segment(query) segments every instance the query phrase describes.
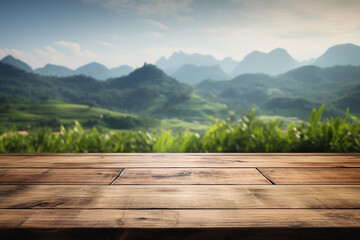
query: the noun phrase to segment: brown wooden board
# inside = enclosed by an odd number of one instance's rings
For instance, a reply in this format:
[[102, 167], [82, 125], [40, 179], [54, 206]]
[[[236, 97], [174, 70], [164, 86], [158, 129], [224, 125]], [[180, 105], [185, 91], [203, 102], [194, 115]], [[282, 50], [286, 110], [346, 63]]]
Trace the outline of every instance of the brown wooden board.
[[258, 168], [262, 173], [273, 182], [276, 184], [340, 184], [360, 184], [360, 168]]
[[23, 168], [21, 169], [0, 169], [0, 184], [110, 184], [120, 173], [123, 169], [47, 169]]
[[90, 186], [76, 185], [0, 185], [0, 208], [71, 208], [76, 209], [93, 208], [146, 209], [162, 208], [183, 209], [225, 209], [246, 208], [250, 209], [269, 208], [303, 208], [314, 209], [339, 208], [343, 209], [360, 208], [360, 185], [354, 185], [260, 185], [139, 185], [120, 185], [100, 186], [94, 185]]
[[13, 156], [0, 156], [0, 168], [148, 168], [167, 168], [171, 167], [182, 168], [194, 168], [217, 167], [221, 168], [236, 167], [360, 167], [360, 156], [352, 155], [310, 156], [279, 156], [275, 155], [263, 156], [264, 155], [256, 156], [228, 155], [224, 156], [218, 155], [183, 155], [179, 154], [175, 155], [135, 155], [82, 155], [56, 156], [36, 155], [24, 157], [23, 155]]
[[208, 168], [200, 169], [193, 169], [189, 168], [181, 169], [167, 169], [161, 168], [153, 169], [147, 168], [149, 169], [125, 169], [119, 178], [112, 183], [115, 184], [141, 184], [145, 185], [150, 184], [190, 184], [194, 185], [199, 184], [206, 184], [208, 185], [215, 184], [271, 184], [256, 168], [220, 168], [214, 169]]
[[20, 209], [16, 210], [12, 209], [0, 209], [0, 228], [8, 228], [12, 227], [23, 228], [48, 228], [52, 229], [71, 228], [173, 228], [263, 228], [286, 227], [304, 228], [347, 227], [360, 227], [360, 209], [354, 209], [263, 209], [213, 210], [209, 209], [189, 210], [143, 210], [87, 209], [82, 210], [56, 209]]

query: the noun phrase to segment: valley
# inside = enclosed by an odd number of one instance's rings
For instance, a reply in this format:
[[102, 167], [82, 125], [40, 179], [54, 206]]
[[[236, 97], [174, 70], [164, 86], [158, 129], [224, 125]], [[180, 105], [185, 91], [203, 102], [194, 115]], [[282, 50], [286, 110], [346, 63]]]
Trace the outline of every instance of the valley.
[[[285, 50], [277, 49], [268, 54], [256, 52], [246, 57], [239, 64], [230, 58], [219, 61], [209, 55], [175, 53], [168, 59], [162, 58], [154, 64], [146, 64], [134, 70], [126, 65], [110, 69], [98, 63], [91, 63], [73, 70], [60, 66], [48, 64], [43, 68], [34, 70], [24, 62], [11, 56], [5, 57], [0, 63], [0, 121], [3, 131], [15, 127], [21, 130], [46, 127], [58, 130], [60, 125], [71, 126], [76, 119], [86, 128], [98, 127], [107, 130], [177, 130], [182, 131], [186, 129], [197, 132], [203, 132], [212, 122], [211, 117], [218, 120], [225, 119], [237, 119], [255, 109], [258, 117], [264, 121], [282, 120], [286, 125], [293, 121], [308, 121], [309, 114], [314, 108], [318, 109], [325, 103], [323, 116], [327, 118], [344, 117], [348, 107], [352, 115], [360, 117], [360, 66], [358, 57], [353, 57], [343, 63], [335, 61], [336, 56], [346, 56], [350, 50], [356, 53], [360, 47], [349, 44], [333, 46], [322, 56], [312, 62], [314, 65], [303, 66], [291, 58]], [[245, 71], [231, 78], [231, 73], [241, 68]], [[271, 62], [283, 70], [277, 70], [266, 62]], [[261, 66], [271, 67], [270, 72]], [[244, 65], [252, 66], [245, 70]]]

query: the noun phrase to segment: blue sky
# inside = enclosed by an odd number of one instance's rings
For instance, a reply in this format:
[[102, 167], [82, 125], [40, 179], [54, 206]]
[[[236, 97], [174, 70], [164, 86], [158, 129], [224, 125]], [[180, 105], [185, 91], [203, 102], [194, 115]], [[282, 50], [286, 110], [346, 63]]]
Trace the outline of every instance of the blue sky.
[[287, 49], [292, 56], [299, 60], [304, 60], [321, 55], [329, 46], [349, 42], [360, 45], [360, 1], [356, 0], [202, 0], [0, 0], [0, 58], [10, 54], [27, 62], [33, 67], [40, 67], [48, 63], [63, 65], [73, 68], [94, 61], [102, 63], [109, 67], [115, 67], [126, 63], [134, 67], [140, 66], [145, 62], [154, 62], [162, 56], [170, 56], [173, 52], [182, 50], [187, 53], [195, 53], [210, 54], [219, 59], [229, 56], [240, 61], [244, 56], [254, 50], [268, 52], [275, 48], [280, 47]]

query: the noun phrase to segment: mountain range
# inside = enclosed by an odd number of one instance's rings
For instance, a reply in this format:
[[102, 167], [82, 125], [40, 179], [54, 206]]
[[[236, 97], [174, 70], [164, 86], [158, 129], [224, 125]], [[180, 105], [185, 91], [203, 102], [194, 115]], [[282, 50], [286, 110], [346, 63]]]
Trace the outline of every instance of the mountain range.
[[196, 54], [187, 54], [181, 51], [175, 52], [168, 58], [162, 57], [156, 61], [155, 65], [162, 69], [165, 72], [170, 75], [176, 72], [181, 66], [186, 65], [204, 66], [208, 67], [216, 65], [220, 65], [224, 72], [230, 73], [232, 69], [236, 66], [237, 62], [230, 57], [228, 57], [220, 61], [216, 59], [210, 55], [205, 55], [194, 53]]
[[[112, 78], [102, 81], [82, 75], [74, 75], [65, 77], [45, 76], [33, 72], [29, 72], [10, 65], [0, 62], [0, 113], [0, 121], [10, 124], [17, 124], [16, 116], [25, 116], [32, 121], [39, 120], [38, 126], [46, 124], [59, 124], [50, 119], [42, 123], [40, 118], [35, 118], [31, 113], [37, 111], [37, 105], [42, 106], [43, 116], [52, 116], [47, 110], [52, 102], [65, 105], [81, 104], [86, 112], [96, 108], [98, 113], [103, 109], [140, 116], [140, 118], [133, 119], [105, 116], [104, 118], [94, 117], [85, 121], [87, 126], [105, 123], [107, 127], [121, 128], [125, 126], [144, 125], [147, 121], [140, 124], [139, 119], [146, 117], [176, 121], [182, 121], [181, 126], [186, 122], [199, 122], [203, 123], [209, 120], [209, 114], [218, 119], [228, 118], [231, 113], [240, 116], [256, 107], [257, 114], [270, 116], [297, 117], [306, 121], [311, 110], [325, 104], [324, 116], [328, 117], [345, 116], [345, 108], [350, 107], [350, 113], [360, 117], [360, 66], [337, 66], [322, 68], [315, 66], [304, 66], [276, 76], [256, 73], [240, 75], [230, 80], [204, 80], [192, 87], [179, 81], [175, 78], [168, 75], [155, 65], [147, 64], [122, 77]], [[194, 65], [185, 65], [182, 69], [190, 68], [191, 72], [202, 71], [219, 71], [225, 74], [219, 65], [207, 67], [196, 66], [196, 69], [191, 69]], [[28, 110], [28, 105], [36, 106]], [[84, 67], [93, 67], [93, 63]]]
[[[294, 59], [285, 49], [279, 48], [273, 50], [268, 53], [254, 51], [245, 56], [242, 61], [237, 62], [231, 58], [226, 58], [223, 60], [216, 60], [212, 55], [191, 54], [187, 54], [181, 51], [173, 53], [168, 59], [164, 57], [160, 58], [155, 64], [156, 65], [167, 73], [173, 76], [176, 76], [175, 72], [180, 69], [183, 65], [188, 65], [208, 67], [216, 65], [219, 65], [228, 76], [227, 78], [233, 78], [241, 74], [248, 73], [262, 73], [274, 76], [302, 66], [311, 65], [322, 67], [329, 67], [339, 65], [352, 65], [356, 66], [360, 65], [360, 46], [348, 43], [349, 44], [344, 44], [336, 45], [330, 48], [323, 54], [320, 57], [301, 62]], [[194, 84], [198, 81], [197, 77], [188, 76], [188, 78], [185, 82]], [[183, 81], [180, 77], [178, 80]], [[200, 75], [198, 72], [196, 76]]]
[[17, 59], [10, 55], [8, 55], [1, 60], [1, 62], [8, 64], [20, 69], [24, 70], [28, 72], [33, 72], [41, 75], [48, 76], [66, 77], [74, 75], [83, 75], [87, 76], [92, 77], [99, 80], [105, 80], [111, 78], [120, 77], [129, 74], [134, 69], [127, 65], [123, 65], [119, 67], [109, 69], [105, 66], [101, 64], [93, 62], [80, 67], [75, 70], [70, 69], [66, 67], [57, 65], [50, 64], [46, 64], [44, 67], [33, 70], [30, 66], [21, 60]]
[[[205, 79], [220, 80], [230, 79], [242, 74], [249, 73], [261, 73], [273, 76], [278, 75], [299, 67], [309, 65], [313, 65], [321, 67], [329, 67], [339, 65], [352, 65], [356, 66], [360, 65], [360, 46], [348, 43], [344, 44], [336, 45], [328, 49], [324, 54], [317, 58], [306, 61], [300, 62], [294, 59], [285, 49], [279, 48], [273, 50], [268, 53], [254, 51], [244, 57], [242, 61], [238, 62], [229, 57], [222, 60], [218, 60], [211, 55], [193, 54], [187, 54], [181, 51], [173, 53], [169, 58], [162, 57], [154, 64], [169, 75], [184, 83], [195, 85]], [[76, 70], [72, 70], [66, 67], [48, 64], [43, 67], [34, 70], [27, 64], [9, 55], [2, 59], [1, 62], [11, 65], [28, 72], [34, 72], [42, 75], [64, 77], [75, 75], [83, 75], [92, 77], [99, 80], [103, 80], [127, 75], [134, 70], [130, 66], [124, 65], [117, 68], [109, 69], [102, 64], [93, 62], [80, 67]]]

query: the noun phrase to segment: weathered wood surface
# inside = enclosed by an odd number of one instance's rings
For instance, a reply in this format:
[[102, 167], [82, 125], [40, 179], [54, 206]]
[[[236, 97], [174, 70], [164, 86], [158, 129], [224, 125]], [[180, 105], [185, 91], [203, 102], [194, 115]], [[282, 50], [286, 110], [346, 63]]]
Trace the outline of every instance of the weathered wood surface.
[[149, 208], [186, 209], [205, 208], [203, 209], [219, 208], [223, 209], [246, 208], [340, 208], [360, 208], [360, 185], [346, 185], [342, 186], [334, 185], [250, 185], [171, 185], [167, 186], [157, 185], [120, 185], [102, 186], [94, 185], [90, 187], [81, 185], [0, 185], [0, 208], [73, 208], [77, 209], [90, 208], [101, 208], [144, 209]]
[[262, 173], [276, 184], [360, 184], [360, 168], [258, 168]]
[[149, 168], [219, 168], [242, 167], [335, 167], [360, 167], [359, 155], [329, 155], [325, 156], [321, 155], [314, 156], [308, 155], [260, 155], [256, 156], [248, 155], [184, 155], [179, 154], [175, 155], [78, 155], [28, 155], [16, 155], [18, 156], [6, 155], [0, 156], [0, 168]]
[[122, 169], [45, 169], [24, 168], [20, 169], [0, 169], [0, 184], [103, 184], [108, 185], [121, 173]]
[[313, 209], [246, 209], [216, 210], [212, 209], [190, 210], [129, 210], [107, 209], [87, 209], [83, 210], [63, 209], [0, 209], [0, 225], [5, 228], [15, 225], [19, 228], [33, 228], [46, 229], [69, 228], [171, 228], [235, 228], [240, 226], [246, 228], [276, 228], [287, 227], [302, 228], [300, 227], [313, 228], [350, 227], [360, 227], [360, 209]]
[[231, 184], [271, 184], [256, 168], [218, 168], [214, 169], [210, 168], [197, 168], [193, 169], [189, 168], [166, 169], [162, 168], [150, 169], [152, 168], [142, 169], [133, 169], [129, 168], [124, 170], [120, 177], [112, 183], [115, 184], [140, 184], [144, 185], [151, 184], [171, 184], [175, 185], [182, 184], [194, 185], [201, 184], [208, 185]]
[[0, 239], [197, 239], [360, 239], [360, 154], [276, 154], [192, 154], [0, 154]]

